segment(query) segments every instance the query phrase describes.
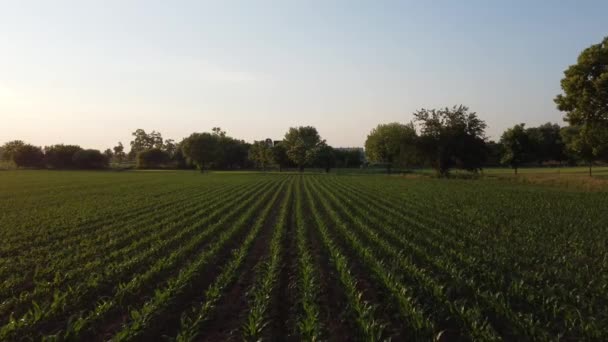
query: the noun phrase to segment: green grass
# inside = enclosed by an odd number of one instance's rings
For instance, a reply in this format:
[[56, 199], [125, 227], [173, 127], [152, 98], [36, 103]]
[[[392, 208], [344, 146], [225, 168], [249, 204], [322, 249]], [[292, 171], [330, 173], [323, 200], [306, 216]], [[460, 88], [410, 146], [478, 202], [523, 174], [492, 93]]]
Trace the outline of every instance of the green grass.
[[[529, 167], [519, 168], [518, 171], [519, 174], [546, 174], [561, 175], [559, 174], [568, 175], [575, 175], [588, 176], [588, 167], [579, 166], [575, 167]], [[484, 169], [484, 173], [491, 175], [496, 174], [512, 174], [515, 172], [509, 168], [488, 168]], [[604, 166], [596, 166], [592, 168], [594, 176], [608, 176], [608, 167]]]
[[[148, 340], [164, 336], [180, 340], [237, 338], [252, 340], [284, 338], [319, 340], [343, 338], [429, 340], [441, 333], [473, 340], [601, 340], [608, 335], [608, 214], [608, 193], [597, 178], [588, 182], [584, 168], [562, 168], [556, 176], [557, 169], [522, 169], [519, 177], [510, 176], [508, 169], [487, 169], [481, 179], [439, 179], [421, 176], [391, 176], [343, 172], [339, 174], [258, 172], [134, 171], [117, 172], [41, 171], [2, 171], [0, 179], [0, 340], [80, 339]], [[595, 168], [598, 174], [607, 173], [608, 168]]]

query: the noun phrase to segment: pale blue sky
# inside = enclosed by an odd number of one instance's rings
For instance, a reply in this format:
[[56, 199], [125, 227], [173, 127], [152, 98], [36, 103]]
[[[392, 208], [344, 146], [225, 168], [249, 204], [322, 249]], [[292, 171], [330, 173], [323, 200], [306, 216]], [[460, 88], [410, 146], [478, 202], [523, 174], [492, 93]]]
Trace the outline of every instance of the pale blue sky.
[[137, 128], [160, 130], [165, 137], [178, 140], [195, 131], [208, 131], [214, 126], [222, 126], [230, 135], [250, 141], [267, 137], [280, 138], [291, 125], [314, 125], [333, 146], [362, 146], [369, 130], [379, 123], [395, 121], [408, 122], [414, 109], [466, 104], [488, 122], [488, 136], [496, 138], [507, 127], [522, 121], [532, 125], [549, 121], [563, 123], [552, 100], [558, 92], [563, 70], [574, 61], [581, 50], [608, 35], [608, 1], [223, 1], [22, 1], [0, 1], [0, 142], [19, 138], [38, 145], [72, 142], [86, 147], [107, 148], [120, 141], [128, 145], [130, 133]]

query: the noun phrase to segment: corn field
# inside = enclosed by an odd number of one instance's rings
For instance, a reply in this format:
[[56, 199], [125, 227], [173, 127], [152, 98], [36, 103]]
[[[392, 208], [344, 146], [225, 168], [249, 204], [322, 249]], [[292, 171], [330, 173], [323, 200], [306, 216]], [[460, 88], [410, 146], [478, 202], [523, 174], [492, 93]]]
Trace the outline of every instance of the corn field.
[[268, 173], [121, 172], [81, 172], [7, 171], [0, 174], [0, 340], [137, 341], [164, 340], [189, 341], [259, 340], [466, 341], [526, 341], [531, 340], [599, 341], [608, 339], [608, 195], [493, 180], [462, 180], [412, 179], [381, 175], [343, 175]]

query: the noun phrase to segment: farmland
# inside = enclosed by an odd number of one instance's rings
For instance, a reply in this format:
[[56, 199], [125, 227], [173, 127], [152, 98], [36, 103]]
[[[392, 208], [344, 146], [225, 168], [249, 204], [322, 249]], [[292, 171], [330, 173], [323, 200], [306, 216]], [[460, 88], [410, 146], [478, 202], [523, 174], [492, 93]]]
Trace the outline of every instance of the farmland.
[[442, 340], [605, 340], [608, 335], [608, 194], [493, 180], [445, 180], [374, 175], [340, 175], [277, 173], [201, 173], [184, 171], [142, 172], [89, 172], [3, 171], [0, 180], [0, 340], [112, 340], [119, 341], [169, 339], [180, 341], [257, 340], [428, 340], [441, 336]]

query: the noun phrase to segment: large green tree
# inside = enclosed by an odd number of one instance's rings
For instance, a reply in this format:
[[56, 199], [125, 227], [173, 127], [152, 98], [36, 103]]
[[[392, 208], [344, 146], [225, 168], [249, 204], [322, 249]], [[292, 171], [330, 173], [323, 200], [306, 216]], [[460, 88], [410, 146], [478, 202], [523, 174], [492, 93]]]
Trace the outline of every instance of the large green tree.
[[59, 169], [67, 169], [76, 167], [73, 158], [76, 153], [83, 149], [79, 146], [75, 145], [70, 145], [58, 144], [45, 147], [45, 156], [44, 161], [47, 167]]
[[471, 171], [477, 171], [481, 169], [487, 153], [485, 142], [485, 122], [478, 118], [476, 112], [470, 112], [468, 107], [460, 105], [451, 108], [435, 109], [423, 109], [416, 111], [413, 115], [421, 127], [420, 141], [419, 145], [423, 155], [440, 176], [447, 176], [451, 167], [459, 167]]
[[540, 164], [549, 161], [556, 161], [560, 162], [565, 159], [565, 147], [560, 134], [560, 125], [550, 123], [546, 123], [536, 127], [531, 127], [526, 129], [526, 132], [530, 141], [530, 152], [529, 150], [530, 157]]
[[205, 167], [211, 164], [217, 159], [219, 146], [219, 139], [217, 135], [205, 132], [206, 133], [193, 133], [181, 143], [183, 155], [190, 161], [202, 172], [204, 171]]
[[564, 120], [575, 126], [581, 126], [578, 130], [578, 136], [573, 137], [570, 142], [570, 149], [584, 153], [579, 156], [588, 162], [591, 176], [591, 167], [594, 161], [602, 157], [606, 148], [608, 132], [608, 37], [605, 37], [599, 44], [595, 44], [583, 50], [577, 59], [577, 63], [567, 68], [564, 72], [564, 77], [561, 81], [562, 93], [556, 96], [555, 101], [559, 110], [566, 112]]
[[14, 155], [17, 150], [18, 149], [26, 145], [23, 141], [19, 140], [14, 140], [6, 143], [0, 147], [0, 160], [4, 161], [13, 162], [14, 160]]
[[168, 164], [172, 157], [166, 151], [156, 148], [151, 149], [140, 152], [137, 154], [136, 167], [140, 169], [150, 169], [163, 167], [164, 165]]
[[506, 130], [502, 135], [500, 140], [503, 150], [503, 155], [500, 162], [513, 168], [515, 174], [517, 174], [519, 166], [531, 159], [530, 151], [532, 151], [532, 147], [528, 133], [525, 128], [525, 124], [522, 123]]
[[311, 126], [301, 126], [296, 128], [292, 127], [285, 135], [283, 142], [287, 151], [287, 154], [290, 159], [298, 168], [302, 172], [305, 166], [310, 165], [315, 159], [319, 149], [324, 141], [321, 138], [316, 128]]
[[164, 141], [160, 132], [154, 131], [150, 133], [146, 133], [146, 131], [142, 129], [138, 129], [131, 135], [135, 138], [130, 142], [131, 148], [129, 155], [132, 159], [140, 152], [151, 149], [155, 148], [159, 149], [163, 149]]
[[126, 156], [122, 142], [118, 142], [118, 144], [114, 147], [113, 148], [113, 155], [115, 160], [119, 163], [120, 163], [125, 160]]
[[213, 163], [214, 166], [218, 168], [227, 169], [241, 168], [245, 167], [248, 162], [249, 146], [245, 141], [236, 139], [226, 135], [226, 132], [222, 131], [219, 127], [214, 127], [213, 135], [217, 138], [218, 144], [218, 149], [215, 161]]
[[335, 166], [336, 160], [334, 149], [330, 146], [323, 142], [318, 148], [314, 163], [315, 165], [324, 169], [326, 173], [329, 173], [331, 168]]
[[365, 150], [368, 159], [373, 162], [385, 164], [387, 168], [387, 172], [390, 173], [392, 168], [395, 164], [403, 164], [408, 167], [409, 161], [412, 161], [416, 154], [417, 134], [415, 129], [413, 123], [405, 124], [394, 122], [395, 123], [380, 124], [370, 132], [365, 143]]
[[604, 129], [599, 129], [595, 126], [586, 125], [580, 126], [571, 126], [573, 125], [562, 128], [561, 132], [561, 136], [566, 147], [567, 154], [585, 162], [589, 168], [589, 176], [592, 176], [592, 171], [593, 163], [599, 159], [608, 159], [608, 130]]
[[249, 147], [249, 159], [254, 162], [255, 165], [265, 171], [268, 166], [273, 161], [272, 148], [264, 141], [256, 141]]
[[288, 156], [287, 154], [287, 150], [284, 144], [280, 142], [275, 144], [272, 148], [272, 155], [273, 161], [279, 168], [279, 172], [281, 172], [284, 167], [287, 167], [290, 161]]
[[27, 144], [18, 147], [13, 151], [12, 156], [13, 161], [17, 167], [39, 167], [43, 165], [44, 153], [40, 147]]
[[108, 167], [109, 161], [107, 157], [98, 150], [92, 149], [86, 149], [78, 151], [74, 154], [73, 158], [74, 164], [77, 168], [84, 169], [102, 169]]
[[559, 110], [566, 112], [565, 120], [574, 125], [599, 124], [608, 125], [608, 36], [601, 43], [593, 45], [583, 51], [579, 56], [576, 64], [570, 66], [564, 72], [564, 77], [561, 81], [561, 86], [563, 90], [563, 94], [556, 95], [555, 101]]

